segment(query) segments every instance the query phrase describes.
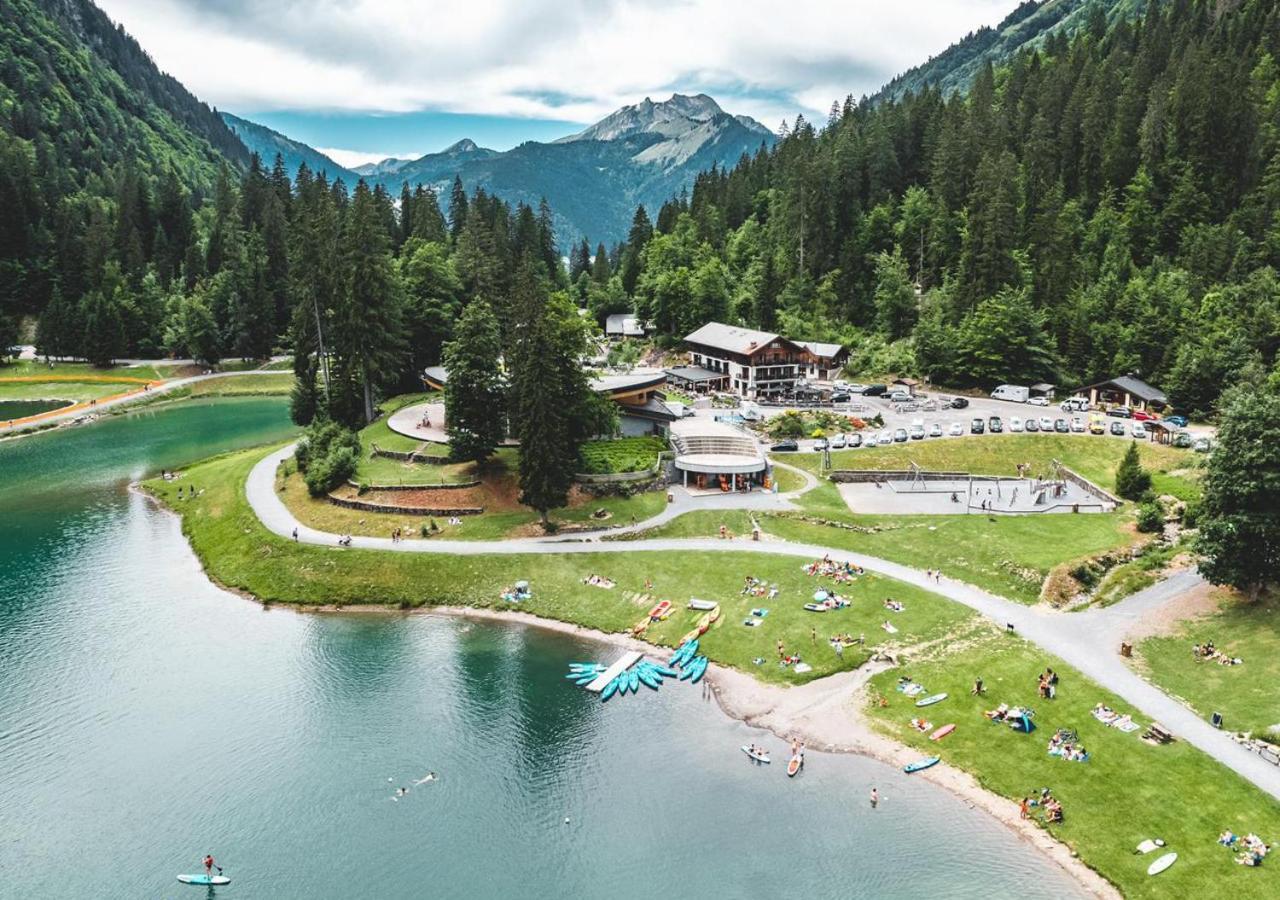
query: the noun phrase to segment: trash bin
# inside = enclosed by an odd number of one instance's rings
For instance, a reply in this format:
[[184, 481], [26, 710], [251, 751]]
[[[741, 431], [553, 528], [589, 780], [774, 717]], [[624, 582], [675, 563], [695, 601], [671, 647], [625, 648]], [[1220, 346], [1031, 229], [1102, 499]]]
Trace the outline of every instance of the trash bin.
[[1120, 656], [1128, 658], [1132, 656], [1132, 645], [1127, 642], [1122, 642], [1120, 646]]
[[1211, 725], [1217, 729], [1221, 729], [1223, 722], [1222, 715], [1218, 712], [1213, 712], [1211, 718]]

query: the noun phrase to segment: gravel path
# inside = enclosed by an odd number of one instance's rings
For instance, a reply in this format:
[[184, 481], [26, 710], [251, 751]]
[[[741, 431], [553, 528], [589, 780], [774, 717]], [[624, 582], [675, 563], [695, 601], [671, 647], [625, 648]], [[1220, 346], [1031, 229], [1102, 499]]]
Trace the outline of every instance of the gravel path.
[[[1107, 609], [1074, 613], [1024, 606], [947, 577], [931, 578], [920, 570], [860, 553], [815, 545], [777, 541], [723, 540], [711, 538], [653, 539], [619, 542], [551, 537], [484, 541], [430, 540], [393, 542], [389, 538], [353, 537], [351, 547], [386, 551], [475, 555], [666, 552], [701, 553], [735, 552], [764, 553], [812, 560], [830, 555], [959, 602], [1001, 625], [1012, 625], [1017, 634], [1057, 656], [1141, 712], [1280, 800], [1280, 768], [1266, 762], [1202, 720], [1197, 714], [1134, 673], [1120, 658], [1117, 646], [1128, 624], [1201, 582], [1195, 571], [1180, 573]], [[298, 522], [274, 490], [275, 474], [280, 464], [293, 455], [293, 445], [272, 452], [253, 467], [246, 484], [246, 498], [261, 521], [271, 532], [287, 538], [296, 531], [299, 542], [333, 547], [340, 536], [312, 529]], [[756, 494], [731, 495], [722, 508], [765, 508], [745, 504], [786, 501], [786, 495]], [[691, 498], [671, 504], [663, 514], [634, 527], [639, 530], [661, 523], [696, 505]], [[698, 498], [696, 508], [713, 508], [705, 502], [722, 498]]]

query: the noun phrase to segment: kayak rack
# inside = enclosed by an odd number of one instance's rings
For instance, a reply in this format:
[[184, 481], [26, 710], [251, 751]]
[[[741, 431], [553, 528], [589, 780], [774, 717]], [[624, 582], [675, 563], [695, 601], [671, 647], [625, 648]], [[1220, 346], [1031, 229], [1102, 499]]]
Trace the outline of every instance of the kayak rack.
[[594, 680], [585, 686], [587, 691], [599, 693], [620, 674], [628, 670], [642, 658], [642, 653], [634, 651], [628, 651], [608, 667]]

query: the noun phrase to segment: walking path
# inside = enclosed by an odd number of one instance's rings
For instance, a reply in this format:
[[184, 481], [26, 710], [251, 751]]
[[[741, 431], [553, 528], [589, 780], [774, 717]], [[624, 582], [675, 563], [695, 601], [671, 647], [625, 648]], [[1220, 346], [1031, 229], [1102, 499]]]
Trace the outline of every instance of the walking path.
[[[1240, 746], [1184, 705], [1135, 674], [1118, 656], [1118, 640], [1129, 623], [1198, 583], [1198, 573], [1183, 573], [1143, 591], [1107, 609], [1073, 613], [1022, 605], [944, 576], [932, 579], [920, 570], [860, 553], [815, 545], [776, 541], [728, 541], [711, 538], [661, 539], [609, 542], [550, 536], [489, 541], [430, 540], [395, 542], [388, 538], [352, 537], [351, 547], [396, 552], [438, 553], [469, 556], [488, 555], [664, 552], [705, 553], [732, 552], [765, 553], [813, 560], [829, 555], [941, 595], [977, 611], [1000, 625], [1011, 625], [1019, 635], [1060, 658], [1149, 717], [1280, 800], [1280, 769]], [[258, 517], [269, 531], [286, 538], [295, 533], [301, 543], [334, 546], [340, 536], [306, 527], [295, 518], [274, 490], [278, 466], [293, 455], [293, 444], [266, 456], [252, 468], [246, 483], [246, 498]], [[786, 495], [750, 493], [735, 495], [737, 504], [713, 507], [700, 500], [696, 508], [772, 508], [762, 504], [788, 502]], [[676, 502], [658, 516], [631, 528], [614, 530], [611, 534], [646, 529], [674, 517]], [[690, 498], [681, 508], [685, 511], [695, 506]]]

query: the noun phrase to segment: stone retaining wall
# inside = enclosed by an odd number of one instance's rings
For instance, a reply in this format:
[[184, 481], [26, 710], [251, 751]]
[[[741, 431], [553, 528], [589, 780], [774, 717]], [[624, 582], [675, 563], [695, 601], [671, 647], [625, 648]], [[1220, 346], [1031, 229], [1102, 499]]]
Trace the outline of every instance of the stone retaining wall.
[[1071, 482], [1092, 496], [1097, 497], [1102, 503], [1104, 510], [1109, 511], [1118, 508], [1123, 502], [1120, 498], [1110, 493], [1067, 467], [1058, 465], [1065, 481]]
[[374, 445], [371, 451], [372, 455], [403, 461], [436, 465], [447, 465], [453, 462], [446, 456], [440, 456], [421, 454], [416, 451], [398, 451], [382, 449]]
[[[385, 491], [389, 492], [423, 490], [450, 490], [474, 488], [482, 484], [478, 479], [466, 482], [452, 483], [406, 484], [371, 484], [363, 485], [366, 491]], [[361, 484], [352, 480], [348, 480], [347, 485], [358, 490], [362, 487]]]
[[374, 503], [353, 498], [341, 498], [330, 495], [327, 498], [330, 503], [340, 507], [362, 511], [408, 515], [425, 517], [430, 516], [441, 517], [475, 515], [481, 515], [485, 510], [481, 507], [448, 508], [449, 509], [400, 506]]
[[[911, 478], [913, 474], [911, 470], [834, 470], [828, 476], [830, 481], [845, 483], [869, 483], [877, 481], [902, 480]], [[920, 473], [921, 480], [945, 480], [968, 479], [969, 473], [964, 472], [941, 472], [929, 471]]]

